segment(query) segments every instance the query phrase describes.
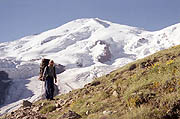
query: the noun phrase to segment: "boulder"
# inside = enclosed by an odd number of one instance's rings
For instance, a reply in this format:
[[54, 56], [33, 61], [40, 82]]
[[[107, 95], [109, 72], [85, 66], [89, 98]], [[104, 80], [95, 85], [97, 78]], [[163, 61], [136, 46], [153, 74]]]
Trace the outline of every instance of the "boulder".
[[38, 113], [38, 110], [39, 112], [42, 107], [35, 107], [31, 110], [34, 111], [36, 113]]
[[136, 68], [136, 64], [133, 64], [129, 67], [129, 71], [131, 71], [135, 69]]
[[100, 81], [95, 81], [90, 84], [92, 86], [96, 86], [100, 84]]
[[54, 105], [57, 107], [55, 108], [58, 108], [63, 107], [58, 103]]
[[69, 110], [68, 112], [63, 114], [63, 116], [58, 119], [77, 119], [82, 118], [80, 115], [73, 111]]
[[115, 97], [118, 97], [118, 95], [117, 91], [114, 91], [112, 95]]
[[32, 105], [32, 103], [27, 100], [23, 100], [23, 107], [31, 107]]
[[109, 115], [112, 114], [112, 111], [103, 111], [104, 116], [105, 115]]

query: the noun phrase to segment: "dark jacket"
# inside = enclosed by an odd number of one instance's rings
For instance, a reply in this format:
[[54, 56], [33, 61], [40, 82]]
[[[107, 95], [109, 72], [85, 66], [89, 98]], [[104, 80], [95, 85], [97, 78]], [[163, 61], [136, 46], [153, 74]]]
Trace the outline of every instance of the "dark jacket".
[[44, 70], [43, 77], [45, 78], [49, 76], [55, 78], [53, 79], [57, 79], [56, 74], [55, 66], [51, 67], [50, 66], [46, 66]]

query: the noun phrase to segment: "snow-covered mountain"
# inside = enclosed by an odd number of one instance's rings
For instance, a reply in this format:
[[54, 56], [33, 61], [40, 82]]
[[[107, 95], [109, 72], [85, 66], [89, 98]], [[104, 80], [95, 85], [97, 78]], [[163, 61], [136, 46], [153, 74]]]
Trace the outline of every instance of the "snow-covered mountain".
[[0, 113], [3, 113], [12, 109], [18, 107], [22, 99], [27, 99], [31, 101], [36, 100], [40, 98], [43, 92], [43, 82], [38, 81], [37, 79], [39, 71], [39, 64], [42, 58], [48, 58], [53, 59], [55, 63], [64, 65], [66, 67], [66, 71], [58, 75], [58, 81], [59, 93], [65, 93], [71, 90], [82, 87], [86, 84], [90, 82], [95, 78], [110, 72], [115, 69], [135, 60], [139, 59], [154, 53], [163, 49], [169, 48], [169, 47], [180, 44], [180, 23], [166, 28], [159, 31], [152, 32], [144, 30], [139, 28], [122, 25], [113, 23], [96, 18], [92, 18], [90, 19], [79, 19], [68, 23], [55, 29], [50, 30], [37, 35], [31, 35], [15, 41], [10, 42], [0, 43], [0, 71], [4, 71], [8, 73], [10, 78], [12, 79], [12, 84], [9, 89], [9, 93], [7, 95], [5, 103], [1, 109]]

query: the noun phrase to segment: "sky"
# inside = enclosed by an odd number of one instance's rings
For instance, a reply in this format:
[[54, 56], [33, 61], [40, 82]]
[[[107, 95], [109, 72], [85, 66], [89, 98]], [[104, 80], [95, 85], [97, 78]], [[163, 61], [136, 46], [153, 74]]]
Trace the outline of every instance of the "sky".
[[5, 42], [9, 41], [16, 40], [25, 36], [36, 34], [58, 27], [70, 21], [82, 18], [98, 18], [116, 23], [137, 27], [144, 28], [145, 30], [154, 31], [162, 29], [166, 27], [180, 22], [180, 0], [0, 0], [0, 42]]

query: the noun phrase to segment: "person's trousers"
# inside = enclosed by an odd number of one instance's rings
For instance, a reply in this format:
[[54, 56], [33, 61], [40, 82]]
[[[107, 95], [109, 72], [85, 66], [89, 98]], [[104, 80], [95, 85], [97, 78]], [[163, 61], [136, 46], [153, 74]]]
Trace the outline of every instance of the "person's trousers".
[[53, 99], [54, 91], [54, 81], [53, 77], [50, 77], [48, 76], [45, 81], [45, 93], [46, 99]]

